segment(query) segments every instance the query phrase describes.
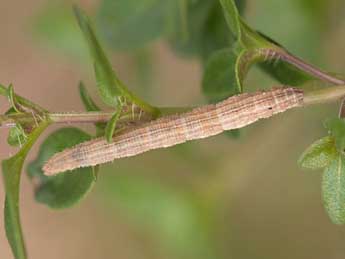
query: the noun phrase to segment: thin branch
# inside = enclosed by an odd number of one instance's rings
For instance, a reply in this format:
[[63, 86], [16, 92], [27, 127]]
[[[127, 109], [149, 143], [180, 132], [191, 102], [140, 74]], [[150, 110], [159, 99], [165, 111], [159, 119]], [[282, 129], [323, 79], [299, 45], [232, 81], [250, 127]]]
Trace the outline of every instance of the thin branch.
[[279, 54], [281, 59], [288, 63], [313, 76], [314, 77], [326, 82], [328, 82], [335, 85], [345, 85], [345, 81], [341, 79], [335, 77], [306, 62], [303, 60], [285, 51], [279, 52]]
[[324, 103], [332, 102], [337, 101], [345, 97], [345, 85], [338, 85], [340, 86], [335, 86], [323, 89], [306, 92], [304, 96], [304, 104], [305, 106]]

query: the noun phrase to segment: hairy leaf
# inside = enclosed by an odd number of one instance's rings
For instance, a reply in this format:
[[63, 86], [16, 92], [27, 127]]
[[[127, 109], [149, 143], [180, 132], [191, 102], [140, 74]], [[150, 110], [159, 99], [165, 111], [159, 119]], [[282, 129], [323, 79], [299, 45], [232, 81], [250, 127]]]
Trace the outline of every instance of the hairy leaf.
[[71, 207], [82, 199], [91, 189], [95, 181], [95, 171], [92, 167], [76, 169], [72, 171], [59, 174], [51, 177], [45, 176], [42, 170], [42, 167], [49, 158], [56, 153], [80, 143], [84, 141], [90, 140], [90, 136], [84, 132], [76, 128], [63, 128], [49, 135], [42, 144], [37, 158], [28, 167], [28, 173], [30, 177], [38, 179], [40, 183], [36, 191], [35, 196], [37, 201], [45, 204], [51, 208], [60, 209]]
[[41, 134], [46, 128], [49, 124], [49, 122], [42, 122], [29, 136], [27, 141], [18, 153], [10, 158], [2, 161], [2, 169], [5, 187], [6, 195], [5, 199], [4, 218], [5, 229], [8, 240], [12, 249], [13, 254], [16, 259], [26, 259], [26, 251], [22, 231], [20, 220], [19, 205], [19, 193], [20, 181], [21, 173], [24, 161], [29, 151], [38, 138]]
[[345, 159], [343, 155], [339, 154], [324, 171], [322, 182], [322, 190], [324, 205], [332, 222], [336, 224], [345, 224]]
[[315, 142], [303, 152], [298, 162], [301, 167], [308, 169], [318, 169], [323, 168], [329, 165], [331, 161], [335, 160], [334, 159], [337, 155], [338, 154], [336, 149], [335, 144], [333, 137], [329, 136], [327, 136]]
[[333, 119], [328, 119], [325, 123], [326, 128], [330, 131], [330, 135], [333, 136], [334, 140], [335, 140], [335, 144], [339, 152], [344, 153], [345, 151], [345, 120], [337, 118], [331, 118]]

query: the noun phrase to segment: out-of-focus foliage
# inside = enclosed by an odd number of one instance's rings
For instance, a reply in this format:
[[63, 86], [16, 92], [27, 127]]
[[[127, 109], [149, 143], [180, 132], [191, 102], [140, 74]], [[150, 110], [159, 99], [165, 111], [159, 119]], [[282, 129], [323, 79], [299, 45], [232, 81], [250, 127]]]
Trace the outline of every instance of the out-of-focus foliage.
[[47, 4], [44, 9], [40, 11], [34, 19], [33, 24], [33, 30], [35, 38], [41, 42], [46, 46], [65, 54], [67, 56], [74, 57], [80, 60], [85, 61], [87, 54], [87, 45], [78, 26], [78, 24], [74, 16], [70, 4], [63, 4], [55, 2]]
[[[206, 205], [200, 199], [197, 194], [187, 190], [181, 190], [146, 177], [130, 173], [122, 170], [117, 175], [111, 170], [104, 176], [105, 178], [98, 187], [102, 195], [111, 206], [112, 209], [120, 210], [131, 222], [149, 233], [154, 240], [170, 252], [179, 258], [216, 258], [216, 245], [213, 240], [211, 227], [212, 213]], [[145, 173], [146, 168], [140, 173]]]

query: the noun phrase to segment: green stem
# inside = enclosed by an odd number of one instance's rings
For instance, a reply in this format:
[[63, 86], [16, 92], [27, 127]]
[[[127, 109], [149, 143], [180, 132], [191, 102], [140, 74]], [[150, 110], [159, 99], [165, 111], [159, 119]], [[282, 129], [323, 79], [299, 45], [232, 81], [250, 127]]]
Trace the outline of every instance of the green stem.
[[[27, 99], [20, 96], [16, 94], [15, 95], [16, 101], [24, 107], [36, 112], [41, 113], [47, 112], [47, 110], [36, 104], [32, 102]], [[8, 91], [7, 87], [4, 86], [0, 84], [0, 95], [7, 97]]]

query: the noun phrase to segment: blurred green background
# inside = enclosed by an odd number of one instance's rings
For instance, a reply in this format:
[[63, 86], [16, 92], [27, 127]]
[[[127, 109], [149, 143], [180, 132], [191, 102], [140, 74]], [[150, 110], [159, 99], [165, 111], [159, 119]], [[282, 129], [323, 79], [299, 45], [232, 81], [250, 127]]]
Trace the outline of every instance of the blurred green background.
[[[30, 258], [62, 258], [66, 259], [111, 258], [189, 259], [258, 258], [272, 259], [279, 258], [345, 258], [345, 228], [331, 224], [323, 208], [320, 190], [321, 172], [303, 172], [296, 164], [298, 157], [310, 143], [326, 134], [321, 122], [328, 117], [337, 115], [337, 105], [324, 105], [291, 111], [248, 127], [241, 131], [241, 136], [236, 139], [223, 135], [178, 146], [170, 149], [153, 151], [133, 158], [120, 160], [102, 167], [97, 184], [91, 194], [76, 207], [61, 211], [53, 211], [34, 201], [32, 184], [23, 176], [21, 196], [22, 221]], [[77, 89], [78, 80], [83, 79], [91, 90], [95, 83], [88, 53], [71, 11], [72, 1], [14, 0], [0, 2], [0, 81], [5, 84], [12, 82], [17, 92], [53, 111], [82, 111]], [[117, 0], [76, 1], [93, 16], [117, 72], [133, 91], [154, 105], [165, 106], [200, 105], [207, 102], [201, 93], [202, 66], [198, 58], [177, 56], [168, 43], [154, 34], [165, 29], [155, 22], [161, 17], [154, 17], [155, 9], [143, 20], [158, 25], [149, 35], [157, 40], [135, 50], [123, 51], [123, 44], [116, 45], [117, 36], [111, 35], [112, 27], [118, 24], [106, 6]], [[295, 54], [329, 71], [345, 73], [345, 3], [340, 0], [247, 0], [243, 15], [250, 25], [278, 41]], [[277, 83], [254, 67], [245, 83], [246, 90], [269, 87]], [[2, 213], [0, 216], [0, 259], [12, 258], [4, 233]], [[1, 129], [0, 156], [5, 157], [16, 151], [6, 146], [6, 130]], [[142, 37], [143, 28], [138, 28], [134, 34]], [[0, 102], [1, 111], [5, 111], [6, 99]], [[37, 152], [37, 146], [31, 155], [31, 160]], [[0, 199], [5, 198], [1, 190]]]

